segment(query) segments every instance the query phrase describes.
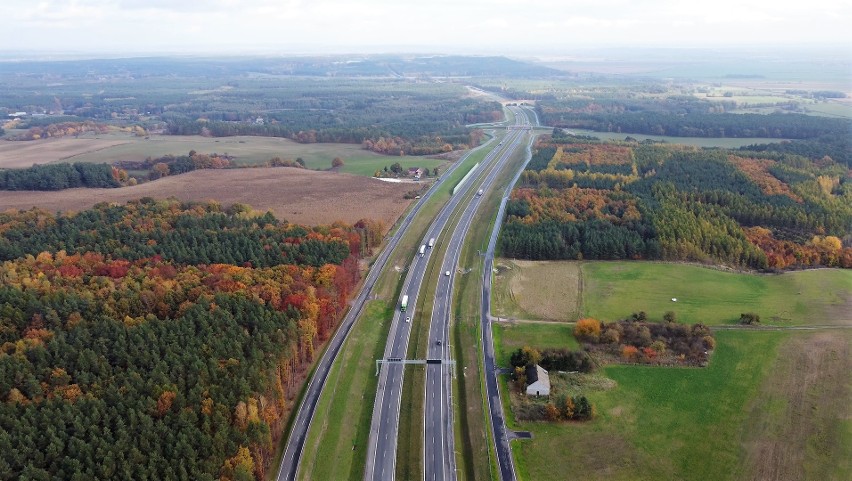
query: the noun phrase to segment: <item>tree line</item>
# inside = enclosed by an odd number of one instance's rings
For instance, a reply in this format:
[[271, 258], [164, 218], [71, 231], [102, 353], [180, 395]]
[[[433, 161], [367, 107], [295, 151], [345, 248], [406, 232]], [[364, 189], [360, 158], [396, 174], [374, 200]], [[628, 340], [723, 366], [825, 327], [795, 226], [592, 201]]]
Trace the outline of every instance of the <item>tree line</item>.
[[847, 135], [852, 129], [852, 120], [792, 113], [775, 114], [725, 113], [713, 112], [722, 106], [693, 99], [685, 102], [643, 102], [635, 106], [628, 105], [628, 101], [617, 99], [608, 107], [597, 98], [592, 104], [585, 100], [552, 101], [546, 100], [536, 103], [536, 110], [543, 124], [561, 128], [578, 128], [598, 131], [684, 137], [762, 137], [786, 139], [814, 139], [825, 135], [838, 136]]
[[26, 190], [49, 191], [83, 187], [92, 188], [113, 188], [122, 186], [130, 180], [126, 171], [107, 164], [87, 163], [58, 163], [54, 164], [35, 165], [31, 167], [22, 169], [8, 169], [0, 170], [0, 190]]
[[814, 266], [852, 267], [852, 247], [843, 243], [852, 224], [852, 189], [843, 166], [827, 158], [814, 161], [800, 156], [771, 152], [746, 152], [629, 142], [604, 143], [559, 136], [542, 139], [509, 199], [500, 244], [504, 256], [531, 259], [658, 259], [715, 262], [758, 269], [779, 269]]

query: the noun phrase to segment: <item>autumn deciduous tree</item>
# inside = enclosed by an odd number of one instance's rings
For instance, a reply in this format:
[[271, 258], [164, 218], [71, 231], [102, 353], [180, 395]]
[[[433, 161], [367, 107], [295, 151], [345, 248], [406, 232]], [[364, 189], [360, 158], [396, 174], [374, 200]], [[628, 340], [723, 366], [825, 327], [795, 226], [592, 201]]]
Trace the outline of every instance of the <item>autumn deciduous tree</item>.
[[332, 161], [331, 165], [333, 169], [334, 168], [338, 168], [343, 166], [344, 164], [344, 160], [339, 157], [335, 157]]
[[632, 345], [625, 345], [622, 349], [621, 354], [622, 358], [629, 362], [634, 362], [637, 358], [639, 352], [638, 348]]
[[170, 169], [167, 163], [160, 162], [154, 165], [151, 172], [150, 177], [153, 180], [155, 180], [169, 175]]
[[[39, 479], [110, 479], [124, 476], [167, 479], [179, 470], [186, 479], [262, 480], [286, 420], [315, 347], [332, 332], [359, 277], [359, 233], [344, 224], [313, 227], [295, 226], [240, 205], [228, 211], [214, 203], [204, 204], [146, 198], [122, 206], [102, 204], [83, 213], [57, 215], [38, 210], [0, 213], [0, 348], [0, 399], [0, 419], [5, 420], [3, 434], [15, 449], [0, 449], [0, 469], [13, 479], [39, 457]], [[48, 444], [27, 441], [49, 431]], [[65, 241], [75, 238], [74, 250]], [[119, 453], [135, 453], [132, 460]]]
[[165, 415], [171, 408], [174, 401], [176, 397], [176, 393], [170, 390], [166, 390], [161, 393], [158, 399], [157, 404], [157, 416], [161, 417]]
[[541, 361], [541, 355], [539, 351], [528, 346], [525, 346], [512, 354], [510, 360], [511, 365], [517, 367], [524, 367], [537, 364]]
[[545, 407], [545, 416], [548, 421], [555, 421], [559, 419], [560, 413], [557, 407], [552, 403], [548, 403]]
[[601, 332], [601, 323], [599, 320], [590, 318], [579, 319], [575, 325], [574, 334], [579, 340], [583, 341], [598, 342]]

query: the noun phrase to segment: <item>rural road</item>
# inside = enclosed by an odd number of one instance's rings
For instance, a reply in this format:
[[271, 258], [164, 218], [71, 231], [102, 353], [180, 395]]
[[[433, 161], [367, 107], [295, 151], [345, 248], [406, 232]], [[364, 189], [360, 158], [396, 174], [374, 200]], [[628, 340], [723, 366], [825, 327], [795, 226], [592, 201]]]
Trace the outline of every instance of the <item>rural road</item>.
[[[399, 419], [404, 373], [404, 364], [383, 364], [380, 371], [370, 430], [364, 479], [374, 481], [385, 481], [394, 479], [396, 472], [396, 461], [398, 441]], [[411, 324], [400, 320], [412, 315], [411, 310], [403, 314], [397, 309], [393, 318], [384, 354], [384, 359], [405, 359], [407, 355]], [[472, 177], [450, 200], [442, 209], [428, 229], [420, 245], [427, 245], [429, 239], [450, 234], [443, 231], [457, 207], [466, 198], [465, 193], [482, 188]], [[424, 256], [415, 252], [400, 295], [407, 295], [412, 309], [417, 305], [417, 299], [426, 271], [431, 249], [426, 249]], [[490, 176], [494, 176], [508, 156], [504, 154], [509, 150], [498, 145], [489, 152], [479, 166], [473, 176], [478, 176], [482, 172], [491, 170]], [[430, 346], [429, 357], [435, 355], [437, 359], [443, 359], [445, 354], [443, 341], [441, 346], [437, 346], [437, 340], [434, 345]], [[452, 420], [449, 419], [449, 436], [452, 436]], [[445, 428], [447, 423], [442, 415], [441, 427]], [[451, 412], [444, 409], [444, 416], [451, 416]], [[471, 202], [478, 202], [481, 197], [475, 196]], [[446, 449], [446, 443], [444, 438], [445, 445], [440, 450], [443, 454]], [[436, 433], [436, 441], [441, 443], [441, 439]], [[453, 468], [451, 475], [454, 480], [455, 472]], [[507, 137], [517, 135], [515, 131]], [[445, 472], [442, 464], [440, 471]], [[435, 459], [443, 459], [441, 455]]]
[[[461, 159], [453, 164], [441, 178], [418, 202], [406, 216], [373, 264], [360, 291], [352, 302], [351, 308], [330, 340], [325, 351], [319, 361], [306, 389], [293, 422], [276, 479], [280, 481], [291, 481], [296, 479], [303, 450], [320, 395], [325, 386], [330, 369], [355, 321], [360, 315], [378, 277], [383, 270], [391, 253], [396, 247], [422, 206], [445, 180], [449, 178], [449, 174], [465, 159]], [[479, 148], [488, 148], [489, 142]]]

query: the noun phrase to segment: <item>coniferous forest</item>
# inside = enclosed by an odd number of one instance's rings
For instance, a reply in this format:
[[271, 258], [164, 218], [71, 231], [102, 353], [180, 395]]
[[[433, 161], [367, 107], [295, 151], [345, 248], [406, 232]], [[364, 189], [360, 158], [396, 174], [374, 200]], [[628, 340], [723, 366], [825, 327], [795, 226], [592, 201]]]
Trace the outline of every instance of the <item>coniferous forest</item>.
[[781, 269], [819, 266], [852, 267], [852, 248], [850, 242], [852, 219], [852, 190], [846, 168], [826, 156], [817, 160], [786, 152], [712, 149], [638, 142], [603, 142], [587, 137], [574, 137], [557, 130], [554, 135], [541, 138], [509, 201], [501, 241], [503, 256], [530, 259], [657, 259], [720, 263], [732, 266], [759, 269]]
[[145, 199], [122, 206], [101, 205], [75, 215], [54, 215], [38, 210], [0, 213], [0, 398], [0, 480], [166, 479], [263, 479], [277, 441], [316, 346], [329, 336], [346, 307], [347, 298], [359, 278], [357, 263], [364, 235], [349, 226], [306, 228], [253, 212], [242, 205], [223, 210], [218, 204], [193, 204]]

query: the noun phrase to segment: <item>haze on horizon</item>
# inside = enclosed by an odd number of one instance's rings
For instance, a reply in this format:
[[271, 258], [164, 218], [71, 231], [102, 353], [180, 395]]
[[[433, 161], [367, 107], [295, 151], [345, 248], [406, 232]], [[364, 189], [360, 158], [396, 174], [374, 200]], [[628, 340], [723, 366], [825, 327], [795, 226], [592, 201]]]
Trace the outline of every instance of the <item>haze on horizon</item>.
[[45, 54], [110, 54], [171, 53], [180, 54], [405, 52], [547, 54], [596, 47], [805, 48], [831, 45], [848, 53], [852, 44], [852, 3], [841, 0], [814, 0], [807, 2], [788, 0], [720, 0], [710, 3], [683, 2], [679, 0], [523, 0], [434, 0], [427, 2], [404, 0], [184, 0], [42, 0], [5, 0], [0, 6], [5, 25], [0, 31], [0, 49], [9, 54], [33, 52]]

